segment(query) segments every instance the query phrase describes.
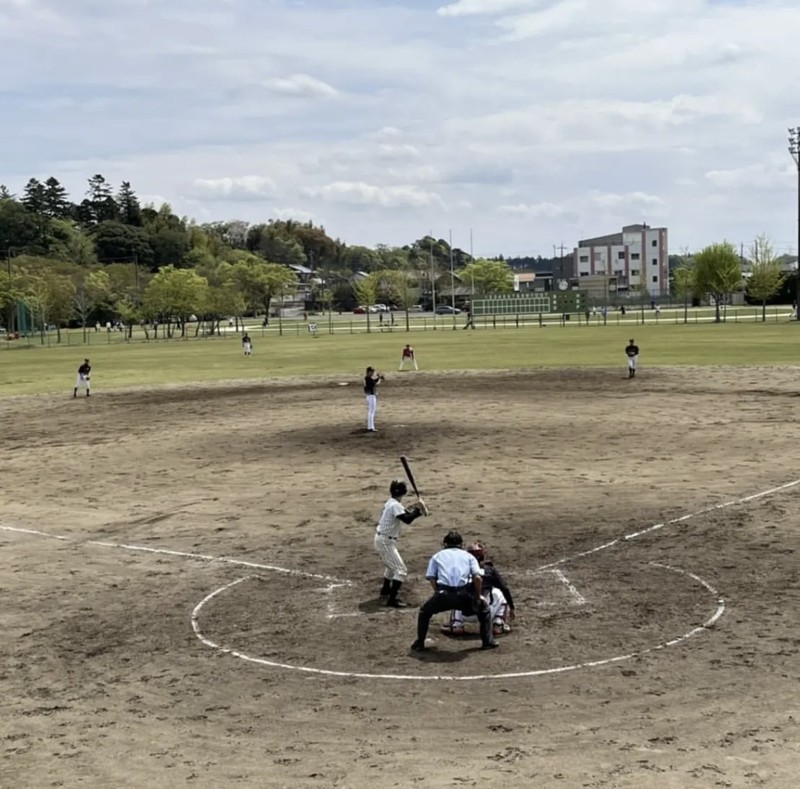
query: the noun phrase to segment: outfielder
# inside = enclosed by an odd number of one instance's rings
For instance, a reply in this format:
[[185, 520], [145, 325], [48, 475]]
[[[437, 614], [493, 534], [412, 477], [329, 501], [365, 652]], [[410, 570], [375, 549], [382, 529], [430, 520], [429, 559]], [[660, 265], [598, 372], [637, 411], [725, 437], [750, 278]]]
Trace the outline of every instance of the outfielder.
[[476, 615], [479, 621], [483, 649], [496, 648], [499, 644], [492, 635], [491, 616], [488, 604], [482, 595], [482, 580], [483, 572], [474, 556], [463, 549], [463, 539], [457, 531], [451, 531], [444, 537], [442, 550], [433, 555], [428, 564], [426, 575], [434, 590], [432, 597], [420, 608], [417, 626], [417, 638], [411, 646], [412, 651], [422, 652], [426, 649], [425, 640], [432, 615], [450, 610], [458, 610], [467, 615]]
[[409, 363], [412, 365], [414, 370], [418, 370], [418, 367], [414, 349], [407, 343], [402, 352], [399, 370], [400, 371], [404, 370], [406, 364]]
[[635, 344], [634, 339], [630, 339], [628, 346], [626, 346], [625, 351], [628, 362], [628, 378], [632, 378], [635, 377], [638, 361], [639, 347]]
[[244, 333], [242, 337], [242, 344], [245, 357], [246, 356], [252, 356], [252, 342], [250, 337], [248, 333]]
[[408, 574], [407, 568], [396, 547], [404, 524], [409, 524], [419, 517], [429, 513], [423, 500], [419, 499], [411, 509], [406, 509], [401, 500], [408, 491], [406, 483], [402, 480], [396, 479], [390, 483], [390, 496], [383, 506], [374, 538], [374, 546], [385, 566], [383, 581], [380, 596], [386, 598], [386, 606], [397, 608], [407, 607], [406, 603], [398, 600], [398, 593]]
[[[467, 547], [466, 551], [475, 557], [484, 573], [482, 584], [482, 595], [487, 599], [490, 608], [493, 636], [503, 635], [511, 630], [508, 620], [513, 620], [515, 616], [515, 607], [511, 591], [500, 573], [495, 567], [493, 562], [488, 560], [488, 553], [485, 545], [480, 542], [475, 542]], [[450, 623], [441, 627], [442, 632], [451, 635], [462, 635], [465, 631], [465, 622], [473, 622], [478, 620], [476, 616], [465, 616], [462, 611], [454, 610], [451, 614]]]
[[86, 388], [86, 397], [90, 397], [90, 389], [91, 367], [87, 357], [79, 367], [77, 372], [77, 376], [73, 393], [73, 397], [76, 398], [79, 388]]

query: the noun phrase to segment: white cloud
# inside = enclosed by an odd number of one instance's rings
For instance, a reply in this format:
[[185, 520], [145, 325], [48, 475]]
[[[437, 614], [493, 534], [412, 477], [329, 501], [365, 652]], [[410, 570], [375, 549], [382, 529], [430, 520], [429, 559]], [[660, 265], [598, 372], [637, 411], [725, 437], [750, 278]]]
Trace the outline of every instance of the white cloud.
[[192, 192], [194, 196], [212, 200], [259, 200], [273, 195], [276, 190], [276, 184], [271, 178], [262, 176], [250, 175], [246, 176], [213, 178], [209, 179], [195, 179], [192, 183]]
[[568, 212], [561, 206], [553, 203], [544, 202], [534, 204], [520, 203], [509, 205], [502, 205], [497, 208], [498, 212], [509, 215], [530, 218], [555, 218], [563, 215]]
[[296, 74], [286, 78], [271, 78], [263, 81], [263, 86], [274, 93], [288, 96], [304, 98], [330, 98], [338, 95], [338, 91], [327, 83], [305, 74]]
[[461, 16], [487, 14], [493, 14], [541, 5], [543, 0], [456, 0], [458, 1], [441, 7], [436, 12], [441, 16]]
[[615, 231], [619, 224], [657, 215], [669, 228], [672, 245], [696, 247], [723, 237], [745, 242], [761, 231], [779, 239], [794, 238], [796, 176], [786, 150], [785, 128], [799, 124], [796, 77], [800, 70], [800, 48], [796, 46], [797, 0], [604, 0], [440, 0], [436, 3], [365, 3], [358, 0], [248, 3], [213, 0], [0, 0], [0, 82], [4, 113], [15, 121], [4, 128], [0, 181], [19, 194], [30, 177], [58, 176], [78, 201], [85, 195], [87, 178], [98, 171], [115, 185], [128, 179], [140, 194], [159, 196], [184, 215], [257, 221], [304, 211], [346, 242], [403, 244], [430, 231], [445, 238], [449, 228], [474, 228], [477, 254], [490, 255], [534, 248], [552, 255], [551, 244]]
[[442, 204], [441, 198], [436, 194], [411, 185], [381, 186], [360, 182], [344, 182], [340, 181], [317, 187], [307, 187], [302, 190], [306, 196], [322, 199], [326, 201], [378, 206], [383, 208], [404, 207], [425, 207]]
[[636, 191], [624, 194], [608, 193], [594, 193], [590, 195], [590, 201], [596, 205], [603, 208], [612, 208], [625, 207], [631, 210], [637, 210], [642, 207], [659, 207], [663, 205], [663, 200], [657, 196], [648, 194], [640, 191]]

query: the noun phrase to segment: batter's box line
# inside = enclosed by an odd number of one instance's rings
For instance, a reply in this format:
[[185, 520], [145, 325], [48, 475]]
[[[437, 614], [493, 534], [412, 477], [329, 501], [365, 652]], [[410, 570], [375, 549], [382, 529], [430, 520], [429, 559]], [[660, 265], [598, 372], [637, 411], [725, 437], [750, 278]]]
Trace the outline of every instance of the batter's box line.
[[[588, 600], [577, 588], [570, 580], [562, 570], [557, 567], [549, 567], [532, 570], [528, 570], [524, 572], [524, 576], [531, 577], [553, 575], [566, 590], [569, 597], [568, 606], [581, 607], [588, 604]], [[543, 600], [534, 604], [538, 607], [557, 607], [563, 605], [563, 602]], [[517, 575], [517, 573], [511, 572], [506, 572], [509, 577]]]

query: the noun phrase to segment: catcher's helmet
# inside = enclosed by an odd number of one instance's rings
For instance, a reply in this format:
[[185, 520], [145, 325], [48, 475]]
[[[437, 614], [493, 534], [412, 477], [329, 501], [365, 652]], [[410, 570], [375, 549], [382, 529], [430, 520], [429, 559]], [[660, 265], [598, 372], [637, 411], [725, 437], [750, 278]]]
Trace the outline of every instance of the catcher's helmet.
[[459, 547], [463, 545], [463, 539], [459, 532], [452, 530], [446, 534], [443, 540], [443, 545], [446, 547]]
[[486, 546], [477, 541], [468, 546], [466, 550], [476, 558], [479, 562], [483, 562], [486, 560], [487, 554]]
[[402, 496], [406, 494], [408, 490], [406, 483], [400, 479], [394, 479], [390, 485], [390, 495], [393, 497]]

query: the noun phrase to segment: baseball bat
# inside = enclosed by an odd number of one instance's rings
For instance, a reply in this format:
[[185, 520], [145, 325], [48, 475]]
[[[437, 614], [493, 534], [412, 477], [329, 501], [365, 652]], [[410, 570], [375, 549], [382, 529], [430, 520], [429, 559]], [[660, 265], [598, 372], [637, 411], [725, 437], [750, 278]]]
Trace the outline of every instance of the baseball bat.
[[419, 491], [407, 457], [403, 454], [400, 459], [408, 479], [415, 494], [419, 498], [420, 496]]

